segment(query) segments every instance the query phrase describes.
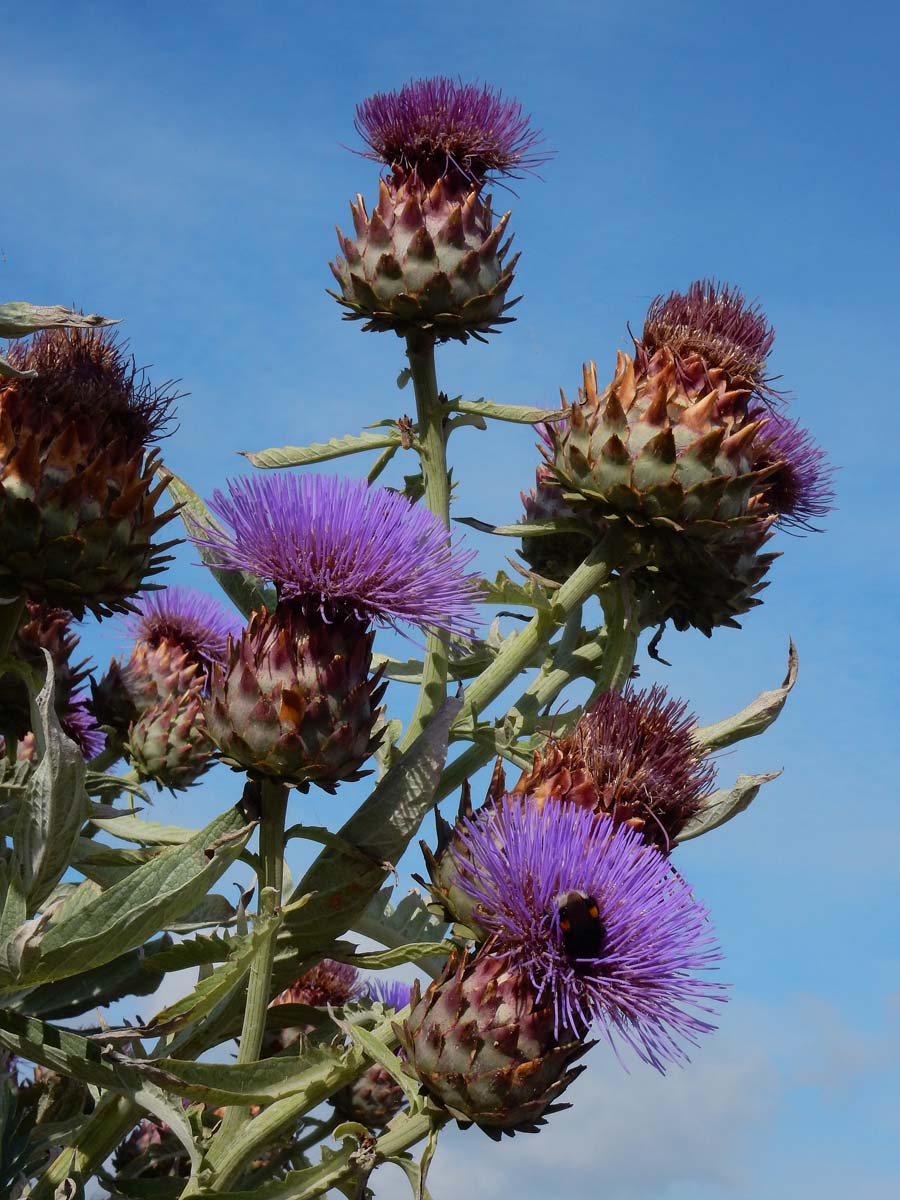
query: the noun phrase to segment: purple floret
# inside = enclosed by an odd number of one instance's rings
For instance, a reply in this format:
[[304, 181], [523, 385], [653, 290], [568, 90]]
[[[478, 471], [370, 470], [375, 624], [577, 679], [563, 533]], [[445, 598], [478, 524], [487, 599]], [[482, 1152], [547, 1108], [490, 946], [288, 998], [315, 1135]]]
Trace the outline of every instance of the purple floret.
[[783, 466], [766, 482], [765, 501], [778, 513], [778, 524], [812, 532], [820, 531], [814, 522], [826, 516], [834, 507], [835, 495], [832, 482], [834, 468], [828, 463], [826, 452], [817, 445], [808, 430], [802, 428], [798, 422], [776, 413], [766, 416], [766, 424], [758, 436], [759, 450], [753, 463], [757, 469], [780, 462]]
[[100, 729], [96, 718], [91, 710], [87, 697], [83, 693], [72, 696], [61, 720], [62, 727], [67, 736], [77, 744], [85, 760], [89, 761], [102, 752], [106, 744], [106, 736]]
[[[539, 1000], [552, 1000], [558, 1031], [598, 1027], [618, 1055], [617, 1041], [624, 1041], [645, 1061], [663, 1072], [667, 1063], [687, 1060], [682, 1042], [697, 1043], [697, 1036], [716, 1027], [701, 1014], [713, 1012], [712, 1005], [725, 999], [724, 986], [697, 973], [712, 969], [722, 959], [706, 910], [663, 854], [644, 843], [639, 833], [570, 804], [549, 801], [540, 809], [527, 799], [511, 797], [463, 824], [460, 860], [465, 872], [458, 885], [479, 904], [478, 919], [494, 936], [490, 949], [529, 977]], [[565, 894], [574, 892], [597, 902], [600, 939], [592, 955], [576, 957], [565, 943], [558, 909]]]
[[698, 280], [691, 283], [685, 293], [673, 292], [666, 297], [659, 295], [652, 300], [646, 316], [640, 346], [650, 355], [665, 346], [679, 356], [695, 353], [700, 355], [706, 363], [750, 384], [757, 396], [768, 404], [774, 404], [782, 397], [771, 385], [771, 378], [765, 374], [767, 360], [776, 334], [760, 305], [748, 302], [739, 288], [711, 280]]
[[460, 175], [478, 187], [490, 176], [516, 177], [539, 166], [551, 156], [537, 149], [542, 140], [515, 99], [503, 99], [501, 92], [486, 85], [461, 83], [446, 76], [408, 81], [400, 90], [374, 94], [356, 107], [355, 128], [370, 150], [368, 157], [419, 175], [429, 184], [447, 175]]
[[322, 476], [264, 475], [229, 481], [227, 495], [217, 489], [208, 506], [230, 531], [209, 525], [193, 541], [211, 552], [216, 567], [247, 571], [275, 583], [279, 600], [315, 600], [326, 614], [349, 610], [364, 619], [389, 624], [402, 622], [451, 634], [468, 635], [479, 619], [473, 602], [477, 597], [478, 577], [463, 572], [475, 552], [458, 550], [438, 517], [399, 494], [355, 481]]
[[180, 586], [144, 593], [137, 601], [138, 612], [127, 620], [129, 633], [137, 641], [144, 641], [155, 647], [163, 641], [171, 642], [188, 651], [192, 657], [209, 666], [225, 661], [228, 635], [236, 637], [242, 628], [240, 619], [206, 594], [193, 588]]
[[369, 980], [366, 986], [366, 993], [371, 999], [399, 1012], [409, 1004], [412, 986], [398, 979], [383, 979], [379, 978]]

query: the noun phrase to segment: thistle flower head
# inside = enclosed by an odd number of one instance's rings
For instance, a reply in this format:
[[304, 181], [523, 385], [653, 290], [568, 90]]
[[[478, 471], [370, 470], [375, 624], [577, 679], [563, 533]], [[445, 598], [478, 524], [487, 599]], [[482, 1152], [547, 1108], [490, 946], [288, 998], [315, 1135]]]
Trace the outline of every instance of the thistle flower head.
[[128, 353], [128, 347], [109, 329], [57, 329], [41, 330], [28, 341], [15, 342], [6, 356], [18, 370], [38, 372], [36, 378], [17, 382], [15, 386], [25, 401], [30, 400], [48, 414], [58, 408], [68, 419], [79, 418], [92, 422], [97, 442], [121, 436], [130, 454], [163, 436], [171, 420], [171, 408], [178, 397], [169, 383], [154, 387]]
[[709, 366], [720, 369], [730, 376], [744, 380], [763, 397], [774, 398], [765, 375], [766, 362], [774, 341], [774, 332], [759, 304], [748, 303], [739, 289], [709, 279], [692, 282], [685, 293], [673, 292], [666, 297], [659, 295], [651, 302], [646, 317], [640, 346], [650, 356], [665, 346], [680, 358], [695, 353]]
[[225, 661], [228, 636], [237, 637], [241, 627], [241, 621], [216, 601], [198, 590], [187, 587], [170, 587], [162, 590], [145, 593], [136, 601], [137, 613], [127, 619], [127, 629], [136, 642], [145, 642], [154, 650], [164, 642], [170, 643], [187, 652], [191, 661], [206, 667]]
[[832, 481], [834, 468], [828, 463], [826, 452], [817, 445], [809, 431], [801, 427], [799, 423], [778, 413], [766, 414], [766, 422], [762, 430], [754, 464], [758, 468], [780, 464], [779, 468], [767, 479], [764, 494], [765, 504], [777, 513], [776, 523], [811, 532], [819, 531], [815, 522], [823, 518], [833, 509], [835, 496]]
[[552, 1003], [558, 1030], [572, 1030], [581, 1035], [592, 1025], [597, 1025], [617, 1053], [620, 1040], [657, 1069], [687, 1058], [681, 1042], [696, 1043], [697, 1035], [715, 1028], [705, 1017], [712, 1003], [724, 999], [722, 986], [697, 973], [710, 970], [721, 958], [705, 909], [662, 854], [642, 841], [640, 834], [573, 805], [550, 801], [541, 807], [529, 802], [503, 803], [467, 822], [462, 836], [470, 857], [460, 884], [479, 903], [482, 920], [494, 935], [484, 948], [530, 979], [539, 1003]]
[[217, 489], [209, 508], [231, 531], [209, 525], [193, 541], [211, 551], [214, 565], [224, 569], [247, 571], [274, 582], [280, 599], [312, 601], [328, 620], [349, 613], [362, 620], [391, 624], [402, 622], [451, 634], [467, 635], [478, 619], [473, 605], [478, 577], [463, 572], [475, 553], [453, 547], [439, 518], [395, 492], [369, 487], [365, 482], [315, 476], [265, 475], [230, 481], [227, 496]]
[[376, 978], [368, 981], [366, 985], [366, 995], [374, 1001], [379, 1002], [385, 1006], [399, 1012], [409, 1004], [411, 993], [411, 986], [405, 982], [397, 979], [386, 979]]
[[549, 743], [543, 752], [536, 752], [533, 768], [522, 776], [514, 791], [541, 800], [550, 797], [567, 800], [640, 831], [645, 840], [668, 853], [681, 829], [699, 808], [704, 795], [713, 788], [715, 768], [693, 741], [694, 718], [683, 701], [670, 698], [663, 687], [655, 685], [647, 691], [635, 691], [628, 685], [621, 694], [612, 690], [603, 693], [583, 715], [571, 735]]
[[157, 477], [158, 451], [151, 445], [164, 434], [175, 396], [169, 385], [154, 388], [126, 355], [123, 347], [108, 330], [55, 329], [38, 333], [30, 342], [17, 344], [9, 356], [13, 366], [34, 376], [0, 381], [0, 592], [10, 597], [24, 594], [33, 600], [64, 607], [80, 618], [88, 608], [99, 617], [131, 610], [131, 600], [168, 559], [165, 553], [175, 542], [153, 543], [154, 534], [176, 514], [174, 507], [158, 515], [153, 510], [166, 485]]
[[361, 994], [362, 987], [358, 970], [351, 965], [327, 959], [323, 959], [297, 979], [293, 985], [281, 993], [272, 1001], [272, 1005], [289, 1004], [300, 1004], [312, 1007], [341, 1007]]
[[514, 177], [535, 169], [550, 156], [538, 149], [542, 139], [516, 99], [503, 98], [501, 92], [486, 85], [467, 84], [442, 76], [409, 81], [397, 91], [377, 93], [356, 106], [355, 128], [369, 149], [366, 156], [407, 174], [414, 173], [430, 188], [440, 178], [467, 188], [479, 188], [489, 176]]

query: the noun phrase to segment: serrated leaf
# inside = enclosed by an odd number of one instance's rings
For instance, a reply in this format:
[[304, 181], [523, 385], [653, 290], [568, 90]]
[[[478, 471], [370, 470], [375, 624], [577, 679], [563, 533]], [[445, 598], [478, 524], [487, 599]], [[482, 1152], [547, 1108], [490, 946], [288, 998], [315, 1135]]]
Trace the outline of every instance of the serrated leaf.
[[452, 943], [444, 941], [438, 942], [425, 941], [410, 943], [378, 951], [336, 955], [340, 960], [351, 964], [362, 970], [385, 970], [408, 963], [418, 962], [442, 954], [446, 957], [453, 951], [454, 947]]
[[241, 451], [253, 466], [262, 469], [273, 469], [297, 467], [326, 461], [362, 452], [401, 446], [401, 434], [394, 428], [382, 433], [364, 433], [333, 438], [325, 443], [314, 443], [304, 447], [286, 446], [253, 452]]
[[220, 926], [234, 923], [236, 910], [223, 895], [211, 892], [189, 911], [173, 921], [165, 925], [164, 929], [169, 932], [183, 934], [214, 926]]
[[116, 958], [100, 967], [58, 982], [42, 985], [27, 994], [15, 1007], [25, 1014], [46, 1020], [72, 1018], [99, 1007], [106, 1007], [115, 1001], [126, 997], [142, 997], [154, 993], [163, 981], [164, 972], [150, 963], [153, 955], [171, 944], [171, 939], [164, 936]]
[[694, 741], [708, 752], [725, 748], [735, 743], [758, 735], [765, 731], [779, 716], [797, 679], [799, 661], [795, 645], [791, 639], [789, 646], [789, 653], [787, 673], [780, 687], [763, 692], [749, 705], [736, 714], [723, 720], [697, 729], [693, 735]]
[[312, 892], [312, 899], [301, 910], [287, 916], [285, 923], [294, 956], [314, 951], [347, 931], [382, 886], [390, 870], [385, 864], [397, 863], [434, 802], [434, 793], [447, 752], [450, 724], [462, 706], [459, 699], [447, 699], [438, 710], [426, 728], [377, 785], [369, 797], [338, 833], [342, 840], [356, 847], [365, 858], [362, 863], [329, 846], [317, 857], [291, 896], [292, 901]]
[[83, 314], [61, 305], [51, 306], [38, 306], [25, 302], [8, 302], [0, 305], [0, 337], [15, 339], [43, 329], [68, 327], [87, 328], [103, 327], [118, 323], [119, 319], [108, 318], [97, 314]]
[[423, 1102], [418, 1079], [404, 1068], [401, 1060], [394, 1051], [381, 1042], [372, 1032], [364, 1028], [335, 1019], [335, 1023], [363, 1052], [370, 1061], [383, 1067], [403, 1091], [413, 1112], [422, 1107]]
[[[274, 590], [266, 586], [263, 581], [247, 572], [223, 570], [213, 565], [211, 552], [205, 547], [198, 547], [201, 557], [215, 580], [245, 618], [252, 612], [264, 606], [270, 610], [274, 608], [276, 600]], [[203, 501], [189, 485], [166, 468], [160, 468], [160, 476], [165, 478], [170, 496], [180, 507], [180, 515], [189, 535], [198, 534], [204, 527], [219, 526]]]
[[147, 821], [130, 814], [107, 819], [92, 818], [92, 823], [109, 834], [126, 841], [147, 845], [183, 845], [195, 835], [196, 831], [186, 828]]
[[189, 1119], [182, 1105], [172, 1100], [163, 1089], [143, 1079], [140, 1086], [133, 1092], [133, 1098], [144, 1108], [166, 1124], [188, 1153], [193, 1169], [200, 1165], [201, 1157], [200, 1151], [195, 1141]]
[[14, 863], [18, 864], [29, 910], [34, 912], [53, 890], [70, 863], [77, 838], [88, 812], [89, 801], [84, 788], [85, 764], [78, 747], [63, 731], [54, 707], [55, 685], [53, 659], [45, 648], [46, 680], [31, 704], [32, 723], [39, 760], [25, 791], [14, 836]]
[[446, 923], [436, 919], [428, 910], [420, 893], [413, 889], [408, 892], [396, 906], [391, 905], [392, 888], [386, 888], [381, 890], [354, 924], [354, 929], [359, 933], [379, 941], [386, 946], [399, 946], [412, 941], [442, 941], [447, 927]]
[[151, 1060], [127, 1060], [122, 1056], [111, 1055], [117, 1062], [120, 1057], [127, 1067], [158, 1086], [177, 1095], [215, 1105], [264, 1104], [305, 1093], [310, 1068], [320, 1067], [329, 1072], [340, 1063], [344, 1068], [349, 1061], [361, 1066], [361, 1055], [349, 1051], [341, 1055], [322, 1047], [305, 1047], [303, 1059], [280, 1056], [248, 1064], [199, 1062], [166, 1058]]
[[584, 534], [588, 532], [585, 523], [576, 518], [569, 518], [554, 520], [523, 522], [506, 525], [495, 525], [473, 517], [455, 517], [455, 522], [485, 533], [500, 536], [517, 538], [550, 537], [569, 533]]
[[100, 1087], [126, 1092], [140, 1083], [137, 1075], [128, 1077], [125, 1058], [115, 1064], [109, 1060], [110, 1051], [98, 1043], [67, 1030], [32, 1017], [26, 1016], [6, 1010], [0, 1010], [0, 1043], [14, 1053], [61, 1073]]
[[493, 581], [484, 581], [481, 598], [484, 603], [522, 606], [534, 609], [549, 610], [552, 602], [547, 590], [532, 580], [521, 583], [512, 580], [502, 569]]
[[141, 1030], [142, 1035], [160, 1035], [172, 1033], [200, 1019], [213, 1009], [240, 985], [249, 972], [253, 958], [259, 951], [261, 941], [270, 936], [274, 921], [260, 914], [255, 920], [253, 933], [245, 937], [236, 937], [230, 941], [228, 960], [217, 967], [196, 985], [192, 992], [159, 1012], [148, 1025]]
[[172, 945], [165, 949], [155, 952], [149, 963], [151, 967], [164, 971], [175, 971], [197, 966], [221, 963], [228, 959], [233, 941], [232, 937], [215, 934], [208, 934]]
[[102, 964], [135, 947], [197, 904], [242, 851], [253, 831], [237, 806], [219, 817], [183, 846], [167, 848], [121, 881], [86, 902], [80, 900], [77, 911], [73, 912], [73, 900], [67, 901], [46, 930], [40, 943], [40, 957], [24, 978], [0, 980], [0, 988], [14, 991], [16, 987], [65, 978]]
[[729, 789], [720, 789], [709, 795], [700, 811], [691, 819], [675, 840], [676, 844], [690, 840], [717, 828], [747, 809], [757, 795], [762, 785], [773, 780], [781, 775], [781, 771], [754, 775], [739, 775], [734, 786]]
[[535, 407], [502, 404], [488, 400], [467, 401], [455, 398], [447, 404], [448, 410], [471, 414], [493, 420], [521, 424], [535, 424], [559, 420], [565, 416], [565, 410], [551, 410]]

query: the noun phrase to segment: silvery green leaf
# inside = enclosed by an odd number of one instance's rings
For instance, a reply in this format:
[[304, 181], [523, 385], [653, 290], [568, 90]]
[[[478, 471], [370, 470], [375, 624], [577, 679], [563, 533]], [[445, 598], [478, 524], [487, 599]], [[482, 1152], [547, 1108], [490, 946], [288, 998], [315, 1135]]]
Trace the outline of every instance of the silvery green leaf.
[[524, 584], [513, 580], [501, 569], [493, 582], [485, 581], [482, 599], [486, 603], [520, 606], [548, 610], [551, 606], [551, 599], [546, 589], [532, 580], [527, 580]]
[[490, 419], [520, 424], [535, 424], [560, 420], [565, 414], [565, 410], [551, 410], [535, 407], [502, 404], [487, 400], [467, 401], [457, 398], [450, 401], [447, 406], [450, 411], [476, 415]]
[[404, 1068], [402, 1062], [393, 1049], [388, 1047], [371, 1032], [359, 1026], [351, 1024], [335, 1018], [335, 1023], [362, 1051], [368, 1059], [384, 1068], [403, 1091], [413, 1112], [417, 1111], [422, 1107], [423, 1103], [419, 1079]]
[[[437, 942], [426, 941], [410, 943], [378, 951], [347, 954], [333, 952], [335, 958], [353, 965], [362, 970], [384, 970], [409, 963], [418, 963], [437, 955], [448, 956], [455, 948], [453, 943], [445, 941]], [[439, 966], [435, 974], [441, 973]]]
[[269, 936], [273, 923], [271, 918], [260, 915], [255, 919], [253, 932], [247, 936], [230, 939], [227, 961], [216, 967], [211, 974], [198, 983], [191, 993], [159, 1012], [148, 1025], [141, 1030], [142, 1035], [162, 1035], [176, 1031], [206, 1015], [240, 985], [249, 972], [253, 959], [258, 953], [262, 941]]
[[789, 653], [787, 673], [780, 687], [763, 692], [748, 706], [732, 716], [723, 720], [697, 729], [694, 733], [694, 741], [708, 752], [725, 748], [739, 741], [759, 735], [767, 729], [779, 716], [796, 681], [798, 670], [798, 654], [792, 639], [789, 644]]
[[129, 813], [121, 816], [109, 818], [92, 819], [92, 823], [106, 832], [123, 840], [151, 846], [182, 845], [195, 835], [195, 831], [184, 827], [164, 825], [143, 819]]
[[165, 849], [103, 892], [85, 892], [82, 888], [58, 910], [41, 940], [39, 959], [22, 979], [7, 971], [0, 973], [0, 989], [8, 991], [18, 987], [65, 978], [96, 967], [139, 945], [201, 901], [213, 883], [228, 869], [245, 847], [254, 827], [247, 825], [240, 809], [236, 807], [217, 818], [184, 845]]
[[254, 467], [265, 469], [289, 468], [327, 461], [361, 452], [400, 447], [402, 434], [395, 427], [383, 433], [364, 433], [333, 438], [326, 443], [315, 443], [302, 447], [288, 446], [267, 449], [256, 452], [241, 452]]
[[54, 707], [55, 684], [53, 659], [45, 648], [46, 680], [38, 695], [31, 700], [32, 722], [39, 762], [28, 782], [14, 835], [14, 862], [19, 864], [29, 910], [34, 911], [51, 892], [71, 862], [79, 832], [88, 814], [89, 801], [84, 787], [85, 764], [77, 745], [64, 734]]
[[163, 981], [164, 972], [149, 962], [153, 955], [171, 945], [171, 938], [164, 936], [128, 952], [99, 967], [61, 981], [42, 985], [34, 989], [15, 1005], [16, 1009], [29, 1015], [47, 1020], [58, 1019], [70, 1019], [96, 1008], [103, 1007], [125, 997], [142, 997], [154, 993]]
[[8, 302], [0, 305], [0, 337], [9, 338], [18, 338], [43, 329], [67, 327], [87, 328], [107, 326], [118, 323], [119, 319], [108, 318], [97, 314], [84, 314], [60, 305], [52, 306], [36, 306], [26, 302]]
[[707, 797], [702, 808], [688, 823], [675, 840], [676, 844], [690, 840], [717, 828], [748, 808], [757, 795], [762, 785], [775, 779], [780, 775], [781, 771], [754, 775], [739, 775], [733, 787], [729, 789], [721, 789], [714, 792]]

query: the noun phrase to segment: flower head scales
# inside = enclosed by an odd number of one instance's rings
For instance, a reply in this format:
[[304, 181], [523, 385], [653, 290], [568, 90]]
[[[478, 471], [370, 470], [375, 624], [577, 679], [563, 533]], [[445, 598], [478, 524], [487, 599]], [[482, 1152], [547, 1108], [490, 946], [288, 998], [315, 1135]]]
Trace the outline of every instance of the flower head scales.
[[342, 609], [365, 619], [392, 625], [399, 622], [465, 636], [478, 620], [474, 604], [478, 576], [463, 573], [475, 553], [453, 547], [439, 518], [397, 493], [355, 481], [323, 476], [265, 475], [230, 481], [227, 496], [217, 489], [209, 507], [232, 532], [210, 525], [192, 540], [209, 550], [214, 564], [222, 569], [245, 570], [274, 582], [280, 599], [312, 600], [327, 614]]
[[[663, 1072], [667, 1063], [685, 1060], [684, 1041], [696, 1044], [696, 1036], [715, 1027], [705, 1016], [713, 1002], [724, 1000], [723, 987], [697, 973], [710, 970], [721, 958], [705, 909], [660, 851], [645, 845], [639, 833], [572, 805], [552, 801], [542, 807], [514, 798], [465, 822], [462, 838], [468, 858], [459, 885], [480, 904], [479, 918], [493, 935], [486, 948], [529, 977], [538, 999], [551, 998], [558, 1028], [582, 1034], [591, 1024], [599, 1027], [618, 1054], [617, 1041], [624, 1041], [644, 1060]], [[568, 906], [585, 906], [586, 940], [578, 947], [568, 941], [561, 912]]]
[[411, 80], [397, 91], [377, 93], [356, 106], [355, 128], [370, 150], [366, 156], [408, 173], [414, 172], [430, 187], [438, 178], [455, 177], [464, 185], [479, 187], [489, 175], [515, 177], [525, 171], [534, 170], [550, 156], [537, 150], [541, 140], [517, 100], [503, 98], [501, 92], [486, 85], [467, 84], [442, 76]]
[[765, 400], [772, 401], [778, 397], [765, 374], [766, 363], [774, 341], [775, 333], [760, 305], [749, 303], [739, 289], [713, 280], [696, 280], [683, 293], [673, 292], [666, 297], [656, 296], [649, 306], [639, 346], [650, 356], [664, 346], [680, 357], [699, 354], [709, 366], [721, 369], [728, 375], [745, 381]]

